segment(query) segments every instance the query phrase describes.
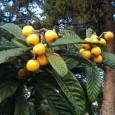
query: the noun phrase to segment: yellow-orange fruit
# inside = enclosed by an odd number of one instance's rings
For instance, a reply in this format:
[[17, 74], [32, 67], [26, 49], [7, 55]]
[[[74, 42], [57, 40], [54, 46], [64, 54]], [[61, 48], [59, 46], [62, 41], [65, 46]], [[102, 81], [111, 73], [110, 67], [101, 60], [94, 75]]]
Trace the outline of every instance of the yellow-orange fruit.
[[46, 51], [46, 49], [43, 43], [40, 43], [34, 46], [32, 51], [33, 51], [34, 54], [40, 55], [44, 55]]
[[52, 30], [47, 30], [45, 33], [45, 38], [46, 42], [51, 43], [55, 41], [57, 38], [58, 40], [58, 36], [56, 32]]
[[104, 37], [106, 40], [110, 40], [114, 38], [114, 36], [113, 32], [108, 31], [108, 33], [107, 31], [104, 35]]
[[97, 35], [93, 35], [90, 37], [90, 41], [92, 41], [94, 39], [98, 39], [98, 36]]
[[84, 53], [82, 52], [85, 51], [84, 47], [83, 49], [82, 47], [79, 52], [80, 54]]
[[89, 59], [92, 57], [91, 52], [87, 50], [85, 50], [84, 52], [83, 50], [82, 56]]
[[26, 73], [25, 69], [20, 69], [18, 72], [18, 76], [19, 78], [23, 78], [26, 74]]
[[26, 39], [27, 44], [30, 45], [35, 45], [39, 43], [39, 39], [38, 35], [34, 34], [30, 34]]
[[90, 41], [90, 38], [86, 38], [83, 40]]
[[103, 61], [103, 57], [100, 55], [97, 56], [93, 58], [96, 63], [101, 63]]
[[92, 54], [96, 56], [100, 55], [101, 54], [101, 50], [100, 47], [94, 47], [93, 49], [92, 47], [91, 54]]
[[46, 56], [44, 55], [40, 56], [37, 58], [37, 59], [40, 65], [40, 66], [44, 66], [48, 64], [48, 61]]
[[106, 45], [106, 40], [102, 38], [101, 37], [99, 43], [101, 44]]
[[87, 50], [89, 50], [91, 47], [91, 45], [89, 44], [82, 44], [83, 48]]
[[27, 70], [33, 72], [37, 71], [39, 69], [40, 65], [38, 61], [33, 59], [32, 59], [28, 61], [26, 65]]
[[22, 30], [22, 35], [26, 37], [30, 35], [30, 33], [31, 35], [34, 29], [32, 26], [28, 25], [26, 26], [24, 26]]

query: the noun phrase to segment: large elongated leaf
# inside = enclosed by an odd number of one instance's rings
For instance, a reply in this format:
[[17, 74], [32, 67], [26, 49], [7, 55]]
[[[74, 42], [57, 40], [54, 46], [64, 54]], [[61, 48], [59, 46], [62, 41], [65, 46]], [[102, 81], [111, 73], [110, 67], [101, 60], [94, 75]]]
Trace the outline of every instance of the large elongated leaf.
[[29, 49], [20, 48], [16, 48], [14, 49], [7, 50], [1, 51], [0, 52], [0, 56], [1, 54], [0, 59], [0, 63], [6, 62], [8, 58], [15, 56], [17, 56], [23, 54], [23, 51], [25, 51]]
[[24, 39], [24, 37], [22, 35], [22, 29], [17, 25], [12, 23], [8, 23], [6, 24], [5, 24], [1, 26], [0, 27], [1, 28], [2, 28], [6, 30], [12, 34], [17, 38]]
[[[79, 36], [75, 33], [71, 31], [67, 30], [69, 31], [65, 30], [67, 31], [62, 31], [62, 33], [63, 37], [57, 40], [56, 41], [56, 42], [51, 45], [57, 46], [55, 45], [69, 44], [74, 44], [79, 42], [83, 42], [82, 41]], [[77, 46], [79, 49], [82, 48], [81, 44], [77, 44]]]
[[115, 69], [115, 54], [110, 53], [106, 52], [103, 52], [102, 55], [104, 58], [104, 59], [103, 63], [108, 66], [109, 66], [114, 69]]
[[46, 54], [49, 62], [50, 62], [51, 65], [58, 74], [62, 77], [65, 77], [63, 76], [67, 75], [68, 70], [67, 67], [67, 66], [63, 59], [58, 55], [54, 53], [47, 52]]
[[76, 114], [77, 115], [83, 115], [85, 110], [85, 101], [84, 92], [81, 86], [77, 80], [71, 72], [70, 72], [63, 78], [58, 77], [58, 75], [54, 74], [54, 76], [58, 83], [60, 87], [66, 96], [73, 106], [75, 110]]
[[36, 79], [33, 83], [34, 86], [36, 90], [37, 91], [43, 95], [46, 99], [50, 108], [50, 110], [52, 114], [53, 115], [76, 115], [74, 110], [75, 109], [71, 107], [67, 99], [65, 99], [65, 96], [64, 98], [62, 94], [61, 96], [62, 91], [60, 94], [60, 88], [55, 87], [48, 82], [41, 81], [37, 80]]
[[96, 66], [95, 69], [92, 68], [88, 66], [86, 66], [86, 74], [85, 72], [86, 76], [87, 90], [88, 95], [90, 102], [94, 102], [97, 98], [100, 92], [102, 84], [100, 75], [99, 74], [98, 68]]
[[33, 104], [31, 103], [29, 103], [29, 112], [30, 114], [28, 115], [36, 115], [36, 112]]
[[72, 109], [63, 96], [62, 97], [60, 93], [59, 95], [59, 92], [55, 90], [50, 88], [50, 89], [47, 88], [43, 90], [44, 92], [44, 94], [48, 102], [48, 104], [50, 107], [50, 109], [52, 113], [52, 115], [75, 115], [75, 113], [71, 111]]
[[15, 93], [16, 89], [17, 89], [18, 83], [15, 81], [5, 81], [7, 82], [3, 82], [1, 83], [0, 81], [0, 102], [6, 98], [10, 96], [14, 93]]
[[21, 39], [17, 38], [13, 38], [15, 39], [12, 39], [12, 41], [16, 46], [21, 47], [29, 47], [25, 41]]
[[0, 51], [10, 49], [17, 48], [17, 46], [16, 46], [12, 43], [6, 39], [5, 38], [1, 38], [3, 39], [0, 39]]
[[16, 100], [16, 103], [14, 115], [29, 115], [29, 107], [28, 103], [26, 99], [23, 95], [19, 95]]
[[106, 46], [99, 43], [89, 42], [85, 40], [79, 39], [81, 38], [74, 33], [75, 32], [69, 31], [64, 31], [66, 32], [62, 35], [64, 36], [62, 37], [54, 42], [54, 43], [51, 44], [54, 46], [68, 44], [75, 44], [75, 45], [78, 49], [82, 48], [81, 44], [91, 44], [99, 46], [104, 50], [108, 50]]

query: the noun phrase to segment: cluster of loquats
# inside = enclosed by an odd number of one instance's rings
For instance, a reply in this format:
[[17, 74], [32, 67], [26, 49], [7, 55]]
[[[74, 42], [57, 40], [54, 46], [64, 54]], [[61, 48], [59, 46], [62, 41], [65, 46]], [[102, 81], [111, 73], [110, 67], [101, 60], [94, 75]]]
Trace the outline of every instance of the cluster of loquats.
[[[102, 53], [102, 49], [98, 46], [96, 45], [86, 44], [82, 44], [82, 47], [84, 47], [79, 50], [81, 51], [79, 51], [82, 56], [89, 59], [93, 59], [96, 63], [102, 63], [102, 62], [104, 59], [101, 54]], [[110, 40], [114, 38], [114, 34], [112, 32], [108, 31], [109, 32], [103, 32], [101, 36], [101, 37], [96, 36], [98, 35], [93, 35], [89, 38], [85, 38], [86, 41], [90, 42], [99, 43], [105, 45], [106, 45], [106, 40]]]
[[46, 54], [47, 44], [49, 44], [53, 42], [57, 39], [58, 39], [58, 36], [56, 32], [52, 30], [45, 30], [47, 29], [43, 30], [42, 29], [40, 30], [35, 30], [32, 26], [28, 25], [24, 26], [26, 27], [23, 27], [22, 31], [22, 35], [26, 37], [26, 42], [29, 46], [33, 47], [32, 48], [31, 52], [33, 56], [33, 59], [28, 60], [26, 64], [25, 68], [19, 70], [18, 75], [20, 77], [21, 77], [25, 76], [26, 72], [27, 71], [31, 72], [35, 72], [35, 71], [39, 70], [40, 66], [44, 66], [48, 64], [48, 60], [45, 54]]

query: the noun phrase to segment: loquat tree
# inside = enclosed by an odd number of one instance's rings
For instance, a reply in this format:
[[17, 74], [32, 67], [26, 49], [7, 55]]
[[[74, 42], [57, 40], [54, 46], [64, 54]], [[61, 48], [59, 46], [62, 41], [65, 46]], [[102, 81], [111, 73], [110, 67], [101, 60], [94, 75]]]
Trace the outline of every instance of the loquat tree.
[[[28, 25], [22, 28], [12, 23], [8, 23], [0, 26], [0, 28], [9, 32], [15, 36], [10, 40], [4, 38], [0, 40], [0, 55], [1, 53], [0, 62], [0, 103], [1, 101], [0, 108], [1, 115], [5, 114], [10, 115], [36, 115], [40, 114], [63, 115], [85, 115], [86, 113], [93, 114], [95, 113], [92, 109], [94, 101], [98, 103], [98, 109], [101, 109], [102, 102], [102, 98], [99, 97], [102, 95], [102, 91], [103, 83], [100, 75], [99, 68], [105, 65], [111, 68], [115, 69], [115, 55], [108, 52], [109, 48], [106, 44], [109, 40], [114, 40], [114, 35], [111, 31], [104, 32], [100, 35], [96, 35], [96, 33], [90, 28], [86, 30], [86, 36], [85, 40], [81, 39], [77, 34], [72, 31], [68, 30], [64, 30], [57, 33], [53, 30], [41, 29], [35, 30], [32, 26]], [[83, 81], [80, 81], [77, 72], [80, 71], [82, 75], [86, 78], [86, 81], [83, 85]]]

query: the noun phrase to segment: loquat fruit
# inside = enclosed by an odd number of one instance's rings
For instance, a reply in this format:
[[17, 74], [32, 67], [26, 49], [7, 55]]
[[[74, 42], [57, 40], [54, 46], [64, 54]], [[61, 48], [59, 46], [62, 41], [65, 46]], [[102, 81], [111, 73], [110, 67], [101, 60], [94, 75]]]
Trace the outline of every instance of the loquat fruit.
[[47, 30], [45, 33], [45, 38], [46, 42], [51, 43], [55, 41], [57, 38], [58, 40], [58, 36], [56, 32], [52, 30]]
[[27, 44], [29, 45], [33, 45], [33, 46], [39, 43], [39, 39], [38, 35], [34, 34], [30, 34], [26, 39]]
[[48, 61], [46, 56], [44, 55], [40, 56], [37, 58], [37, 59], [40, 65], [40, 66], [44, 66], [48, 64]]
[[101, 55], [97, 55], [99, 56], [96, 56], [93, 58], [96, 63], [101, 63], [103, 61], [103, 57]]
[[33, 72], [37, 71], [39, 69], [40, 65], [38, 61], [33, 59], [32, 59], [28, 61], [26, 65], [27, 70]]
[[104, 34], [104, 38], [107, 40], [110, 40], [114, 38], [114, 36], [113, 32], [108, 31]]
[[93, 47], [91, 50], [91, 54], [95, 55], [96, 56], [100, 55], [101, 54], [101, 50], [100, 47], [96, 46], [98, 47]]
[[23, 27], [22, 31], [22, 35], [26, 37], [30, 35], [30, 33], [31, 35], [34, 29], [32, 26], [28, 25], [27, 25]]
[[32, 51], [33, 51], [34, 54], [40, 55], [44, 55], [46, 51], [46, 49], [43, 43], [40, 43], [34, 46]]
[[83, 50], [82, 56], [89, 59], [92, 57], [91, 52], [89, 50], [85, 50], [84, 52]]

